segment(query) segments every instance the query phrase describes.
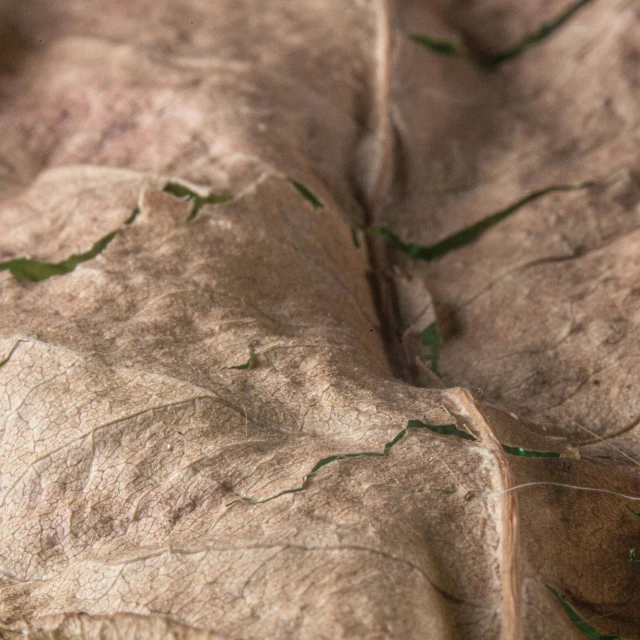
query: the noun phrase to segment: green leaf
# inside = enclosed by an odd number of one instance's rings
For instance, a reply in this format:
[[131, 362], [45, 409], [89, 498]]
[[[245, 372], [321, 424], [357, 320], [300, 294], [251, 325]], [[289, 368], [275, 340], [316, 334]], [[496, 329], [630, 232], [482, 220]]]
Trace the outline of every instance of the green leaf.
[[291, 178], [288, 178], [288, 181], [297, 189], [299, 193], [309, 201], [315, 210], [324, 208], [324, 205], [317, 197], [308, 187], [301, 183]]
[[406, 33], [405, 35], [411, 40], [437, 53], [450, 56], [460, 56], [461, 52], [458, 46], [454, 42], [435, 39], [426, 35], [414, 33]]
[[576, 0], [551, 21], [544, 23], [535, 31], [526, 35], [515, 44], [498, 53], [490, 54], [479, 60], [473, 58], [453, 42], [441, 40], [422, 34], [406, 32], [403, 34], [411, 40], [436, 53], [449, 56], [458, 56], [476, 64], [482, 68], [489, 69], [494, 69], [504, 62], [515, 58], [545, 40], [561, 27], [581, 9], [594, 0]]
[[302, 477], [301, 484], [293, 488], [287, 489], [267, 498], [262, 499], [242, 498], [226, 505], [228, 507], [237, 502], [242, 501], [256, 505], [265, 503], [285, 495], [298, 493], [305, 490], [309, 480], [317, 474], [321, 469], [330, 464], [362, 457], [387, 457], [391, 449], [407, 435], [409, 429], [416, 428], [428, 429], [446, 435], [458, 435], [463, 438], [474, 440], [476, 439], [466, 432], [460, 431], [453, 425], [431, 425], [418, 420], [410, 420], [405, 428], [396, 434], [393, 439], [385, 444], [382, 451], [369, 451], [331, 455], [321, 459], [316, 463], [309, 472]]
[[191, 212], [187, 218], [187, 222], [193, 220], [197, 215], [203, 206], [211, 204], [220, 204], [233, 199], [229, 194], [220, 194], [212, 192], [206, 196], [201, 196], [184, 185], [176, 182], [169, 182], [164, 186], [163, 191], [186, 201], [193, 202]]
[[354, 246], [358, 249], [360, 248], [360, 243], [358, 235], [359, 229], [358, 227], [352, 226], [351, 229], [351, 235]]
[[522, 457], [535, 458], [561, 458], [566, 457], [566, 455], [558, 452], [532, 450], [516, 446], [512, 446], [501, 443], [501, 445], [505, 452], [511, 455]]
[[442, 377], [439, 371], [438, 366], [440, 354], [440, 349], [442, 342], [436, 323], [434, 322], [425, 329], [419, 334], [421, 342], [423, 345], [430, 348], [430, 353], [426, 355], [426, 359], [430, 361], [430, 368], [438, 377]]
[[248, 360], [244, 363], [239, 365], [231, 366], [227, 367], [227, 369], [242, 370], [248, 370], [253, 369], [256, 365], [257, 359], [254, 353], [251, 353]]
[[578, 0], [569, 6], [554, 19], [541, 25], [538, 29], [530, 34], [525, 35], [519, 42], [499, 53], [492, 55], [482, 65], [491, 68], [496, 67], [502, 63], [517, 57], [532, 47], [543, 41], [551, 35], [568, 21], [579, 10], [592, 2], [592, 0]]
[[441, 435], [452, 435], [467, 440], [476, 441], [476, 438], [471, 434], [466, 431], [461, 430], [456, 427], [458, 426], [454, 424], [438, 425], [427, 424], [420, 420], [410, 420], [407, 425], [407, 428], [425, 428]]
[[[58, 263], [48, 263], [28, 258], [20, 258], [0, 263], [0, 271], [9, 270], [13, 276], [20, 280], [35, 282], [42, 281], [56, 275], [64, 275], [74, 270], [78, 264], [89, 260], [95, 257], [104, 250], [117, 234], [118, 230], [111, 232], [99, 240], [85, 253], [74, 255], [67, 259]], [[130, 217], [124, 223], [129, 224], [133, 222], [139, 213], [137, 206]]]
[[617, 635], [607, 635], [603, 634], [594, 628], [577, 613], [571, 606], [566, 599], [561, 596], [559, 592], [550, 586], [546, 585], [549, 590], [553, 593], [560, 602], [571, 620], [579, 631], [589, 640], [629, 640]]
[[362, 231], [369, 235], [379, 237], [406, 254], [414, 260], [431, 261], [440, 258], [450, 252], [473, 242], [494, 226], [503, 221], [515, 213], [523, 206], [550, 193], [556, 192], [580, 190], [592, 186], [593, 182], [587, 182], [579, 185], [554, 185], [534, 192], [522, 198], [504, 209], [494, 213], [432, 245], [422, 245], [415, 243], [407, 243], [401, 240], [397, 234], [385, 227], [377, 226], [362, 227]]
[[636, 511], [629, 505], [616, 496], [615, 496], [631, 513], [640, 518], [640, 511]]

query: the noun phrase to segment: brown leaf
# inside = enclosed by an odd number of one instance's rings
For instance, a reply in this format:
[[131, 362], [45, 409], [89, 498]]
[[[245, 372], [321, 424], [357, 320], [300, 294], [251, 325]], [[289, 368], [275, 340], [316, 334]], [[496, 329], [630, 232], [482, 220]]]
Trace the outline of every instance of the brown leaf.
[[[491, 73], [462, 58], [438, 56], [408, 40], [399, 40], [392, 96], [396, 97], [399, 152], [409, 168], [374, 222], [398, 234], [403, 242], [431, 246], [522, 200], [503, 220], [478, 235], [468, 234], [467, 243], [427, 262], [409, 260], [396, 250], [394, 260], [430, 291], [443, 341], [439, 362], [445, 383], [467, 386], [484, 402], [501, 407], [486, 414], [502, 442], [536, 451], [561, 451], [568, 460], [513, 458], [510, 463], [518, 489], [523, 553], [523, 594], [525, 637], [563, 638], [557, 612], [553, 614], [545, 584], [555, 585], [596, 628], [626, 637], [638, 637], [640, 574], [628, 558], [640, 535], [640, 522], [611, 494], [639, 495], [640, 450], [636, 425], [640, 411], [635, 354], [640, 306], [635, 292], [640, 275], [637, 253], [638, 137], [637, 78], [628, 63], [636, 55], [640, 32], [637, 10], [625, 2], [587, 3], [549, 37]], [[443, 3], [435, 16], [418, 3], [407, 1], [398, 4], [398, 21], [415, 32], [445, 38], [449, 30], [461, 32], [472, 53], [504, 50], [532, 29], [531, 14], [540, 25], [560, 11], [561, 3], [471, 2], [465, 10]], [[550, 185], [584, 187], [543, 193]]]

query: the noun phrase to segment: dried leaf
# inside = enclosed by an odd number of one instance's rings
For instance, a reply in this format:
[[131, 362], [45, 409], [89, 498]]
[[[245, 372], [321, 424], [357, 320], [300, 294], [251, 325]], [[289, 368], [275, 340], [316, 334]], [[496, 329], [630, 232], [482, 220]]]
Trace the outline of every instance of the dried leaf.
[[[509, 458], [519, 501], [519, 532], [522, 548], [524, 636], [548, 639], [575, 637], [571, 622], [559, 603], [548, 603], [547, 583], [569, 598], [578, 614], [602, 634], [638, 638], [640, 575], [628, 555], [640, 538], [639, 524], [619, 500], [637, 509], [640, 489], [638, 427], [640, 396], [637, 389], [635, 348], [640, 308], [635, 291], [640, 274], [637, 252], [638, 198], [636, 141], [640, 130], [640, 116], [627, 61], [637, 53], [640, 25], [628, 2], [584, 3], [557, 30], [491, 75], [453, 58], [437, 57], [415, 46], [400, 46], [392, 89], [408, 181], [397, 180], [387, 202], [371, 225], [390, 230], [402, 241], [398, 248], [412, 257], [443, 245], [451, 249], [431, 255], [429, 262], [414, 262], [392, 249], [391, 260], [430, 292], [441, 337], [439, 364], [445, 384], [467, 386], [485, 405], [484, 412]], [[541, 34], [559, 13], [561, 3], [472, 2], [465, 9], [444, 2], [439, 17], [410, 0], [398, 3], [398, 21], [416, 32], [441, 33], [427, 30], [446, 15], [449, 31], [461, 33], [474, 51], [504, 51], [519, 38], [515, 28]], [[583, 185], [582, 189], [544, 194], [548, 184]], [[470, 228], [483, 232], [451, 246], [451, 238], [463, 238]], [[509, 211], [508, 216], [486, 217], [490, 211]], [[520, 204], [513, 210], [503, 208], [508, 201]], [[489, 15], [505, 17], [490, 23]], [[530, 200], [525, 194], [545, 195]]]

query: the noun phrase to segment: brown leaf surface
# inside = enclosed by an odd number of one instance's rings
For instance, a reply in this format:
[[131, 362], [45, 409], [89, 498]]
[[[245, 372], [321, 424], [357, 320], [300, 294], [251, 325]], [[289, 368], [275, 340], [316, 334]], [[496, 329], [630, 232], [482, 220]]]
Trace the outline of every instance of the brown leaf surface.
[[[640, 539], [640, 521], [623, 503], [638, 509], [640, 447], [631, 417], [639, 398], [634, 382], [633, 229], [637, 212], [620, 184], [632, 184], [634, 92], [620, 59], [631, 54], [639, 27], [631, 2], [593, 4], [553, 38], [492, 75], [458, 59], [442, 58], [395, 35], [391, 24], [440, 29], [488, 52], [560, 7], [471, 2], [466, 10], [399, 2], [391, 11], [383, 1], [209, 2], [188, 0], [80, 3], [32, 1], [0, 10], [13, 52], [0, 80], [0, 259], [60, 263], [110, 239], [99, 252], [67, 273], [32, 283], [0, 270], [1, 475], [0, 479], [0, 636], [38, 638], [234, 639], [239, 638], [579, 638], [578, 631], [545, 584], [558, 589], [596, 628], [639, 638], [639, 567], [629, 562], [629, 551]], [[426, 244], [550, 182], [596, 181], [598, 186], [533, 202], [476, 242], [428, 266], [396, 262], [377, 241], [355, 249], [349, 224], [364, 221], [384, 224]], [[440, 363], [447, 389], [424, 364], [420, 332], [435, 319], [444, 336]], [[585, 129], [601, 105], [606, 67], [612, 99], [625, 117], [624, 136], [613, 119]], [[600, 33], [611, 23], [618, 31], [587, 50], [580, 20]], [[176, 182], [203, 199], [202, 206], [164, 190]], [[559, 452], [560, 458], [522, 458], [514, 447]], [[417, 368], [432, 389], [393, 376]], [[494, 31], [481, 25], [502, 14], [521, 17]], [[570, 59], [573, 74], [558, 76], [557, 59]], [[207, 205], [208, 193], [229, 193], [230, 201]], [[534, 372], [547, 377], [547, 385], [520, 383]], [[291, 180], [310, 190], [323, 206], [314, 206]]]
[[[640, 572], [628, 562], [628, 549], [638, 544], [638, 520], [611, 495], [559, 486], [590, 487], [638, 495], [640, 393], [637, 386], [640, 266], [637, 228], [640, 221], [638, 67], [640, 24], [636, 2], [589, 2], [551, 37], [490, 73], [463, 59], [442, 57], [402, 38], [398, 42], [392, 91], [399, 141], [398, 154], [406, 163], [376, 220], [408, 241], [428, 246], [535, 192], [553, 186], [592, 184], [575, 190], [550, 193], [527, 203], [479, 238], [430, 262], [411, 261], [394, 252], [393, 260], [430, 292], [443, 342], [439, 363], [445, 383], [467, 385], [481, 401], [503, 408], [489, 419], [503, 442], [543, 450], [564, 450], [591, 458], [594, 462], [521, 458], [510, 461], [517, 484], [550, 483], [524, 488], [519, 495], [522, 546], [524, 614], [530, 637], [559, 637], [559, 631], [541, 601], [549, 597], [539, 583], [555, 584], [598, 629], [637, 638], [640, 628]], [[421, 2], [398, 2], [398, 23], [414, 32], [465, 42], [472, 52], [501, 52], [561, 11], [562, 3], [469, 2], [467, 7], [442, 2], [430, 15]]]

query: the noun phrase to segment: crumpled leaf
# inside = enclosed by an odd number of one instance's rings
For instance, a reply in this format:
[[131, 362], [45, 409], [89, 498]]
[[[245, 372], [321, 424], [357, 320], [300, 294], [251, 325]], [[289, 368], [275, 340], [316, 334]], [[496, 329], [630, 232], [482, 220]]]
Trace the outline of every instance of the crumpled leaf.
[[[640, 453], [637, 430], [640, 396], [636, 385], [638, 309], [636, 290], [640, 272], [637, 256], [638, 137], [640, 113], [635, 95], [636, 75], [628, 64], [638, 50], [640, 26], [631, 4], [588, 2], [553, 34], [490, 74], [459, 60], [438, 55], [404, 40], [399, 41], [393, 84], [400, 153], [407, 166], [404, 183], [400, 175], [374, 223], [401, 238], [404, 246], [434, 247], [494, 219], [512, 203], [524, 204], [477, 236], [426, 263], [410, 260], [390, 246], [391, 261], [428, 290], [442, 339], [439, 366], [445, 384], [467, 386], [479, 400], [493, 407], [488, 418], [502, 443], [516, 451], [562, 452], [562, 460], [513, 455], [509, 461], [518, 489], [524, 580], [523, 615], [529, 638], [570, 637], [559, 622], [558, 608], [548, 603], [548, 584], [567, 597], [581, 616], [605, 634], [638, 637], [640, 574], [628, 559], [640, 536], [640, 527], [610, 492], [638, 497]], [[399, 23], [441, 38], [449, 31], [483, 51], [502, 52], [560, 12], [562, 3], [472, 2], [464, 7], [444, 2], [430, 14], [421, 3], [408, 1], [396, 4]], [[581, 190], [552, 193], [524, 202], [553, 185], [585, 185]]]
[[[541, 56], [547, 67], [527, 67], [523, 56], [490, 76], [392, 36], [391, 8], [381, 2], [275, 1], [259, 7], [247, 0], [99, 2], [92, 12], [70, 0], [49, 5], [36, 1], [12, 8], [12, 28], [29, 42], [3, 71], [0, 98], [0, 217], [2, 261], [30, 258], [54, 265], [86, 252], [111, 233], [103, 249], [65, 273], [32, 283], [0, 271], [0, 636], [10, 638], [348, 638], [578, 638], [580, 632], [548, 587], [558, 590], [593, 627], [633, 639], [637, 626], [638, 573], [628, 554], [638, 543], [637, 498], [639, 494], [637, 432], [611, 427], [638, 399], [630, 390], [627, 405], [574, 403], [553, 414], [548, 401], [568, 388], [566, 372], [576, 362], [587, 369], [602, 356], [595, 339], [545, 365], [557, 389], [515, 393], [504, 388], [532, 365], [525, 340], [541, 339], [534, 307], [508, 300], [457, 334], [447, 306], [458, 294], [475, 296], [485, 273], [499, 274], [503, 257], [524, 256], [537, 244], [508, 236], [510, 223], [552, 249], [569, 230], [596, 244], [595, 227], [570, 217], [591, 197], [590, 221], [612, 225], [625, 243], [633, 225], [626, 207], [620, 220], [601, 208], [617, 183], [605, 175], [562, 164], [564, 174], [551, 181], [546, 147], [529, 158], [532, 184], [500, 184], [479, 175], [473, 201], [464, 199], [465, 172], [457, 168], [440, 184], [449, 144], [468, 146], [461, 158], [474, 159], [476, 121], [459, 96], [440, 110], [424, 97], [458, 92], [482, 103], [497, 89], [506, 97], [494, 125], [506, 123], [516, 80], [536, 89], [553, 80], [558, 54], [543, 47], [578, 48], [573, 22], [525, 56]], [[418, 243], [430, 243], [551, 184], [583, 184], [598, 183], [583, 193], [550, 194], [544, 202], [575, 204], [549, 220], [540, 213], [523, 226], [525, 207], [469, 244], [428, 265], [399, 264], [393, 249], [370, 237], [354, 248], [353, 226], [385, 226]], [[446, 8], [397, 2], [392, 15], [419, 28]], [[612, 7], [588, 7], [576, 15], [597, 25], [628, 10], [622, 0]], [[566, 287], [596, 286], [595, 272], [578, 270], [564, 281], [553, 273], [558, 300]], [[634, 277], [630, 244], [606, 272], [616, 282]], [[483, 353], [510, 353], [518, 342], [513, 369], [483, 369]], [[602, 52], [593, 51], [593, 62], [579, 94], [593, 92]], [[593, 153], [623, 159], [624, 142], [594, 144]], [[631, 88], [618, 82], [615, 95], [632, 119]], [[624, 306], [626, 332], [609, 354], [631, 344], [633, 317]], [[634, 375], [623, 359], [609, 364], [616, 375]], [[570, 428], [588, 414], [592, 437]], [[514, 162], [508, 151], [500, 166], [481, 164], [479, 171], [495, 171]], [[542, 121], [532, 136], [532, 150], [547, 134]], [[559, 107], [551, 100], [543, 116], [556, 123]], [[576, 89], [555, 88], [579, 103]], [[613, 20], [623, 34], [637, 27]], [[547, 17], [526, 5], [541, 25]], [[606, 41], [616, 53], [628, 45]], [[536, 339], [519, 328], [536, 327]]]

